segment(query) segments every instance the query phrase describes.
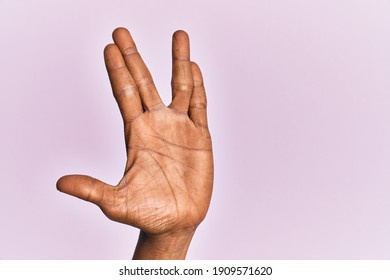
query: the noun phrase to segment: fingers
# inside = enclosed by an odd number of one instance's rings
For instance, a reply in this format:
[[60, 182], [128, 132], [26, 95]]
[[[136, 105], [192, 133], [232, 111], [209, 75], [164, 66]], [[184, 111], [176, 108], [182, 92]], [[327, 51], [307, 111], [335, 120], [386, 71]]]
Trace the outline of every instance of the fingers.
[[93, 203], [99, 206], [99, 207], [103, 207], [111, 201], [114, 196], [113, 192], [115, 188], [92, 177], [81, 175], [69, 175], [60, 178], [57, 182], [57, 189], [60, 191], [79, 198]]
[[104, 56], [105, 62], [114, 96], [118, 104], [122, 116], [125, 123], [130, 122], [138, 116], [143, 113], [141, 102], [135, 81], [134, 81], [127, 68], [120, 51], [117, 46], [113, 44], [108, 44], [104, 50]]
[[178, 30], [174, 34], [172, 40], [172, 95], [173, 99], [170, 108], [177, 111], [187, 113], [188, 111], [190, 101], [193, 88], [193, 80], [191, 68], [190, 55], [190, 49], [189, 38], [187, 34], [183, 31]]
[[194, 84], [194, 88], [192, 94], [189, 107], [189, 116], [197, 126], [206, 128], [208, 127], [206, 110], [207, 106], [207, 102], [203, 79], [200, 69], [196, 63], [192, 62], [191, 65]]
[[113, 39], [115, 43], [118, 47], [130, 72], [130, 73], [134, 80], [140, 94], [142, 103], [145, 109], [149, 110], [163, 106], [161, 99], [157, 91], [150, 73], [137, 50], [136, 46], [128, 30], [124, 28], [117, 28], [113, 33]]

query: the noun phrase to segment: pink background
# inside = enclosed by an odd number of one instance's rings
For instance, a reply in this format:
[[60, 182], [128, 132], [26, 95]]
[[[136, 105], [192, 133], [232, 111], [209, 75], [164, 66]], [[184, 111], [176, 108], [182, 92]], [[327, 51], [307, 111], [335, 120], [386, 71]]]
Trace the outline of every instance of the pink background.
[[138, 235], [138, 229], [109, 221], [96, 206], [57, 192], [55, 182], [62, 175], [70, 173], [88, 174], [115, 185], [121, 177], [125, 162], [125, 155], [121, 118], [111, 92], [102, 57], [103, 47], [111, 41], [111, 31], [118, 26], [129, 27], [167, 105], [170, 99], [171, 35], [177, 29], [184, 29], [191, 35], [192, 57], [202, 68], [208, 93], [210, 126], [214, 144], [216, 173], [213, 197], [208, 216], [195, 235], [188, 255], [188, 259], [390, 259], [390, 1], [381, 0], [215, 1], [43, 1], [22, 1], [0, 0], [0, 6], [0, 173], [1, 183], [0, 206], [0, 259], [127, 259], [131, 257]]

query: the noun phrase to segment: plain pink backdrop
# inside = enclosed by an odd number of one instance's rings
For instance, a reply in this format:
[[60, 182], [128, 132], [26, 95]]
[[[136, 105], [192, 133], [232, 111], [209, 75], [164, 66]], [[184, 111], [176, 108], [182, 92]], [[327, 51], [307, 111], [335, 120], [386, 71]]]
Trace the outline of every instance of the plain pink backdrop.
[[188, 259], [390, 259], [390, 1], [381, 0], [338, 1], [334, 0], [182, 1], [47, 1], [21, 1], [1, 0], [0, 5], [0, 180], [0, 259], [127, 259], [131, 257], [138, 235], [138, 229], [109, 221], [96, 206], [57, 192], [55, 182], [60, 176], [70, 173], [88, 174], [112, 184], [118, 183], [124, 169], [125, 155], [121, 118], [111, 91], [102, 56], [103, 47], [111, 41], [111, 31], [118, 26], [125, 26], [131, 31], [166, 104], [170, 103], [171, 35], [178, 28], [190, 33], [193, 58], [203, 70], [209, 103], [208, 112], [215, 153], [215, 182], [212, 203], [207, 217], [196, 233], [188, 254]]

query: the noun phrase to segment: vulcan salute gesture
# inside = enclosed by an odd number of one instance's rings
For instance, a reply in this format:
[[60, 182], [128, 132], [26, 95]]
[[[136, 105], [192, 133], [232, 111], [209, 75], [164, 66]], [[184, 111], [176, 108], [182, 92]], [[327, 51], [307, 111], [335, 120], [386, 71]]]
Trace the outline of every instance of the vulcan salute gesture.
[[60, 178], [57, 184], [57, 190], [96, 204], [109, 219], [136, 227], [140, 229], [140, 235], [133, 259], [184, 259], [195, 230], [205, 217], [210, 203], [213, 183], [213, 164], [212, 147], [206, 113], [206, 98], [202, 75], [198, 65], [190, 60], [189, 36], [183, 31], [176, 31], [173, 36], [172, 47], [172, 103], [168, 106], [164, 105], [159, 95], [149, 71], [143, 61], [129, 32], [123, 28], [117, 28], [113, 33], [114, 43], [107, 45], [104, 51], [104, 57], [113, 92], [123, 118], [127, 160], [123, 177], [116, 186], [111, 185], [85, 175], [70, 175]]

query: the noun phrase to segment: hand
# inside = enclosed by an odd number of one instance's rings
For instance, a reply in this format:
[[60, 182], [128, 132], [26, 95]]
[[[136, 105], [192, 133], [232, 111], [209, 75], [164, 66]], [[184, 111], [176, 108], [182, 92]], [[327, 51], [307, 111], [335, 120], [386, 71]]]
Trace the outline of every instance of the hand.
[[112, 220], [134, 226], [141, 229], [139, 241], [134, 255], [134, 259], [176, 259], [185, 258], [188, 247], [195, 230], [207, 213], [211, 197], [213, 181], [213, 163], [211, 139], [207, 124], [205, 91], [202, 77], [199, 67], [190, 60], [189, 37], [184, 31], [176, 31], [173, 36], [172, 49], [173, 62], [172, 77], [172, 103], [167, 107], [163, 104], [157, 91], [150, 73], [142, 59], [129, 32], [123, 28], [118, 28], [113, 33], [114, 44], [107, 45], [104, 51], [104, 57], [113, 92], [123, 118], [127, 156], [127, 160], [124, 175], [116, 187], [88, 176], [80, 175], [70, 175], [60, 178], [57, 184], [58, 190], [98, 205], [106, 216]]

